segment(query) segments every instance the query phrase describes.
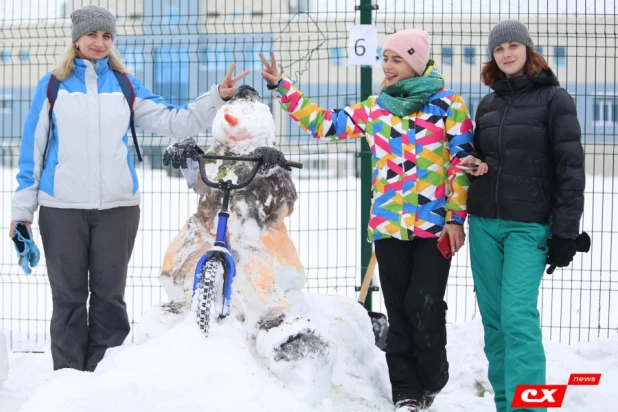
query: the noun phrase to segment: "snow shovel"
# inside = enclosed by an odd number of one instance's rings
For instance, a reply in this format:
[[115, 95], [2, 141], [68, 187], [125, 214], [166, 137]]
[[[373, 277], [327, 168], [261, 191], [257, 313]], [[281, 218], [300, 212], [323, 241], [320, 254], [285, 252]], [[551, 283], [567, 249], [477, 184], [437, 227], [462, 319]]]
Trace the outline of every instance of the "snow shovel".
[[[384, 314], [372, 311], [368, 311], [368, 314], [371, 320], [375, 339], [375, 343], [378, 348], [384, 351], [386, 347], [386, 340], [388, 329], [388, 323], [387, 318]], [[377, 261], [375, 252], [373, 252], [368, 265], [360, 291], [358, 302], [363, 306], [367, 296]]]

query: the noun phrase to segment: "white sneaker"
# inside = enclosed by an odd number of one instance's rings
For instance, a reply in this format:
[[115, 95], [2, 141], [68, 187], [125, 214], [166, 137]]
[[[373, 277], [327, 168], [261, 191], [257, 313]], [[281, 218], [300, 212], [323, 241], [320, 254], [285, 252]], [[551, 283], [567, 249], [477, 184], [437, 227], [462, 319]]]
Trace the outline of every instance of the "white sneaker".
[[423, 403], [419, 401], [413, 399], [409, 399], [407, 400], [403, 400], [396, 403], [396, 412], [414, 412], [421, 411], [423, 408]]

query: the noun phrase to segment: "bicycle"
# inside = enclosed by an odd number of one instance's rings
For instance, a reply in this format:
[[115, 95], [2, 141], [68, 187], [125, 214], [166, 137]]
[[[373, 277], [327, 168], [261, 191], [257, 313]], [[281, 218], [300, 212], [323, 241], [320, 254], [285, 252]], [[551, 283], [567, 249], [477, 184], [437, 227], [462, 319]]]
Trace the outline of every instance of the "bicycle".
[[[228, 209], [231, 191], [241, 189], [249, 185], [253, 180], [264, 163], [263, 157], [230, 156], [223, 156], [199, 154], [198, 158], [200, 179], [208, 186], [223, 191], [222, 205], [218, 215], [216, 234], [214, 246], [205, 252], [196, 265], [192, 295], [192, 308], [197, 312], [197, 322], [204, 335], [208, 338], [211, 307], [214, 303], [215, 293], [222, 279], [224, 284], [221, 289], [222, 305], [218, 319], [222, 319], [228, 316], [231, 310], [231, 300], [232, 286], [236, 271], [235, 263], [231, 253], [227, 225], [229, 214]], [[255, 162], [255, 165], [245, 180], [235, 184], [230, 181], [221, 179], [217, 182], [210, 181], [205, 173], [204, 159], [223, 160], [231, 160]], [[304, 167], [301, 163], [285, 160], [284, 156], [281, 156], [282, 161], [275, 165], [299, 168]]]

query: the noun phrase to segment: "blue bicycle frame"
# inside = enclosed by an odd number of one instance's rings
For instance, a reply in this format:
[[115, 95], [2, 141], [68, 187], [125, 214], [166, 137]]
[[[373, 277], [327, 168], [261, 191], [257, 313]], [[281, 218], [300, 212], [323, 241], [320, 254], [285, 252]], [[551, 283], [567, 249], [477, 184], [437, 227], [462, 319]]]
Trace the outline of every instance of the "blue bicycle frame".
[[219, 318], [223, 318], [229, 315], [231, 308], [231, 299], [232, 285], [235, 275], [236, 270], [234, 260], [229, 249], [229, 240], [227, 234], [227, 222], [230, 215], [226, 213], [219, 213], [217, 229], [217, 235], [215, 243], [215, 247], [207, 251], [200, 259], [197, 264], [194, 278], [193, 293], [194, 295], [199, 285], [204, 268], [207, 262], [215, 259], [220, 261], [223, 266], [224, 272], [224, 294], [222, 309]]
[[[262, 164], [261, 158], [247, 157], [225, 156], [216, 156], [200, 155], [198, 160], [200, 169], [200, 175], [205, 184], [209, 186], [223, 191], [223, 199], [221, 208], [218, 214], [217, 231], [214, 247], [208, 250], [199, 260], [195, 271], [193, 287], [193, 296], [199, 286], [203, 272], [207, 262], [215, 259], [221, 262], [224, 272], [224, 280], [223, 303], [219, 318], [224, 318], [229, 315], [231, 308], [231, 302], [232, 286], [236, 271], [234, 260], [230, 251], [229, 238], [227, 230], [227, 226], [229, 215], [228, 209], [230, 196], [232, 190], [244, 188], [252, 182]], [[256, 163], [248, 178], [242, 182], [234, 184], [229, 180], [226, 181], [220, 180], [216, 183], [208, 180], [204, 167], [203, 159], [217, 159], [251, 161]]]
[[[200, 176], [204, 183], [210, 187], [223, 191], [223, 199], [221, 208], [218, 214], [217, 230], [216, 239], [213, 247], [204, 253], [198, 262], [194, 276], [193, 291], [193, 296], [199, 286], [204, 269], [208, 261], [219, 260], [223, 266], [224, 274], [224, 281], [223, 304], [219, 318], [224, 318], [229, 315], [231, 308], [231, 297], [233, 280], [236, 273], [235, 263], [230, 251], [229, 238], [227, 230], [227, 224], [229, 217], [228, 209], [231, 191], [243, 188], [247, 186], [252, 182], [263, 163], [263, 159], [259, 157], [221, 156], [206, 155], [202, 154], [198, 157], [200, 172]], [[208, 180], [204, 166], [204, 159], [236, 160], [254, 162], [255, 164], [248, 178], [239, 183], [233, 184], [230, 180], [215, 182]], [[301, 163], [286, 160], [282, 165], [299, 168], [303, 168]]]

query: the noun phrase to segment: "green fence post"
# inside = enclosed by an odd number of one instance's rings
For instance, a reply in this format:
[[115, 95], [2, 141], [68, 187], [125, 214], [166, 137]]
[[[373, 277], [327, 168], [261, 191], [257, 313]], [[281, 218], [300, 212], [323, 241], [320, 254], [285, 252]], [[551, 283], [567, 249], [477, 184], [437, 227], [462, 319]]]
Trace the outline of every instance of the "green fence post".
[[[371, 179], [372, 175], [371, 152], [368, 144], [365, 139], [361, 139], [361, 213], [360, 217], [361, 237], [360, 241], [361, 247], [361, 285], [372, 253], [372, 244], [367, 241], [368, 234], [367, 227], [371, 204]], [[372, 66], [361, 66], [361, 100], [363, 101], [369, 97], [372, 93]], [[373, 7], [370, 0], [360, 0], [360, 20], [361, 24], [372, 24], [372, 14]], [[371, 289], [367, 295], [364, 305], [370, 311], [372, 306], [372, 296]]]

